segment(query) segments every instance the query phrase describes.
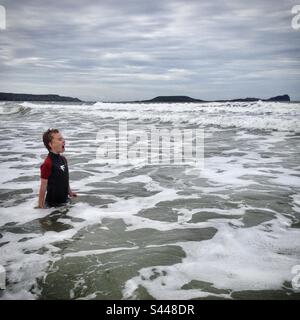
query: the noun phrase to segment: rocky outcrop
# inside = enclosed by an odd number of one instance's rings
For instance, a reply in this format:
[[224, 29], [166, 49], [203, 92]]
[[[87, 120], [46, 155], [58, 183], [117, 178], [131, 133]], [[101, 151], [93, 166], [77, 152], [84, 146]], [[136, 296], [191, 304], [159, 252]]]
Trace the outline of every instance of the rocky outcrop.
[[77, 98], [55, 95], [49, 94], [51, 95], [42, 95], [26, 94], [6, 93], [0, 92], [0, 101], [43, 101], [64, 102], [81, 102], [81, 100]]

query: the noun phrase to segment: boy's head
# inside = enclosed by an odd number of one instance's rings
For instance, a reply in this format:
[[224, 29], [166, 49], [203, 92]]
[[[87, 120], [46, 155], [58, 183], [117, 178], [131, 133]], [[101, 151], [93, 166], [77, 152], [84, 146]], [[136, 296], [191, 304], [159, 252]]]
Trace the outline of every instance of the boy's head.
[[65, 150], [65, 141], [58, 129], [54, 129], [50, 128], [43, 134], [43, 141], [45, 146], [48, 150], [53, 152], [56, 153], [63, 153]]

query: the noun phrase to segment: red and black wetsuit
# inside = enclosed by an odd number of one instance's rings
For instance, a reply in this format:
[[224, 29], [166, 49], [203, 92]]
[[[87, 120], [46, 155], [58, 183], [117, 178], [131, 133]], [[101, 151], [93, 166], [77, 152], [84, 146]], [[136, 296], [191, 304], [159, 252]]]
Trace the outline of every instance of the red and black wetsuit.
[[47, 188], [47, 192], [45, 202], [46, 205], [51, 207], [60, 205], [66, 203], [68, 199], [69, 183], [69, 175], [67, 161], [65, 157], [59, 154], [55, 154], [50, 151], [43, 164], [40, 166], [41, 172], [41, 178], [48, 180]]

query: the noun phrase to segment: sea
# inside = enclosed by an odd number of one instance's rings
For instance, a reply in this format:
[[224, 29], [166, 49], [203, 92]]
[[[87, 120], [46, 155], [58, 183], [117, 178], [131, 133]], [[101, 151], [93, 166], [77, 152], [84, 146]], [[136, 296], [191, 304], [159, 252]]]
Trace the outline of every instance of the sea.
[[[0, 102], [0, 263], [6, 271], [6, 288], [0, 291], [0, 299], [38, 299], [159, 300], [223, 299], [300, 299], [300, 103], [265, 102], [182, 103], [110, 103]], [[65, 156], [68, 161], [71, 187], [78, 195], [60, 208], [37, 209], [40, 180], [40, 166], [47, 155], [41, 136], [48, 128], [58, 128], [66, 140]], [[198, 142], [200, 153], [191, 153], [192, 161], [163, 161], [163, 138], [159, 138], [160, 143], [155, 151], [151, 146], [151, 132], [170, 134], [175, 130], [182, 137], [192, 132], [190, 142]], [[123, 150], [132, 150], [130, 161], [119, 161], [121, 140]], [[120, 131], [120, 125], [127, 127], [127, 135]], [[151, 151], [158, 155], [155, 161], [151, 161]], [[146, 151], [148, 155], [141, 161], [141, 154]], [[145, 138], [149, 148], [142, 148]], [[197, 141], [195, 132], [202, 136]]]

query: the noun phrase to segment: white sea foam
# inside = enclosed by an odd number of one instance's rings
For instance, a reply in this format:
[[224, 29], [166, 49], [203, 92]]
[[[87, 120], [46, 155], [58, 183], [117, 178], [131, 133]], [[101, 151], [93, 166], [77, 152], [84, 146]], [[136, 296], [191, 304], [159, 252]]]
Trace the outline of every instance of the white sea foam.
[[[170, 266], [158, 266], [140, 269], [138, 276], [127, 281], [123, 293], [126, 299], [135, 297], [135, 293], [139, 285], [147, 289], [150, 294], [157, 299], [189, 299], [206, 296], [212, 296], [211, 292], [206, 292], [202, 290], [182, 289], [182, 286], [186, 285], [193, 280], [203, 281], [211, 284], [219, 290], [230, 290], [230, 292], [246, 290], [280, 290], [284, 282], [291, 280], [291, 267], [299, 263], [300, 255], [300, 231], [296, 229], [290, 229], [283, 221], [273, 220], [258, 227], [246, 228], [232, 228], [227, 223], [220, 221], [213, 222], [218, 230], [213, 239], [205, 241], [173, 244], [182, 247], [186, 255], [181, 263]], [[268, 233], [270, 227], [275, 231], [276, 235]], [[153, 274], [160, 275], [153, 280]], [[289, 252], [288, 258], [282, 253]], [[225, 295], [223, 293], [219, 293], [220, 298]]]
[[95, 250], [89, 250], [81, 251], [73, 253], [68, 253], [63, 256], [66, 257], [83, 257], [91, 255], [98, 255], [100, 254], [113, 252], [125, 250], [134, 250], [138, 248], [139, 247], [129, 247], [131, 248], [124, 247], [120, 247], [118, 248], [105, 249]]

